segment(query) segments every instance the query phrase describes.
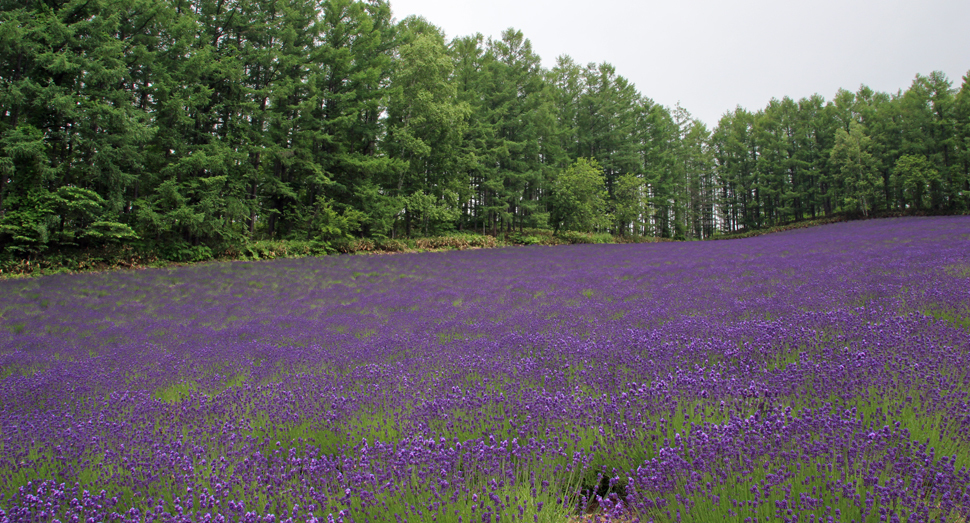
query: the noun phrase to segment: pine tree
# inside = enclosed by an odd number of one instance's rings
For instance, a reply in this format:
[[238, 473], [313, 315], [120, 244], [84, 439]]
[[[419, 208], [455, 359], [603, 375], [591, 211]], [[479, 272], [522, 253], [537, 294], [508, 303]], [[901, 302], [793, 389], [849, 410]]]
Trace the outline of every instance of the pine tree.
[[879, 198], [883, 182], [874, 159], [870, 151], [871, 139], [866, 135], [864, 126], [852, 120], [849, 133], [841, 128], [837, 130], [831, 156], [834, 168], [838, 169], [841, 183], [841, 202], [845, 210], [858, 211], [867, 216], [871, 212], [878, 207]]
[[403, 162], [405, 166], [384, 182], [388, 193], [398, 199], [404, 211], [404, 232], [409, 236], [412, 226], [420, 228], [422, 234], [438, 233], [457, 224], [461, 205], [472, 197], [459, 160], [459, 149], [471, 110], [468, 104], [457, 100], [457, 87], [453, 81], [454, 63], [448, 52], [442, 31], [419, 18], [409, 18], [402, 22], [402, 44], [398, 49], [394, 73], [391, 77], [388, 106], [386, 150], [389, 155]]

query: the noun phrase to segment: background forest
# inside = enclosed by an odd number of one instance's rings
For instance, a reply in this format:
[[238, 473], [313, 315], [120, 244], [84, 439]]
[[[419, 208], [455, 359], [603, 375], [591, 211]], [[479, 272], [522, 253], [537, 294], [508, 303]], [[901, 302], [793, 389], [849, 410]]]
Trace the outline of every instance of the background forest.
[[418, 17], [395, 21], [389, 2], [379, 0], [0, 0], [0, 253], [6, 260], [35, 258], [57, 252], [122, 244], [151, 249], [172, 260], [201, 260], [258, 240], [301, 240], [327, 252], [354, 238], [389, 239], [475, 231], [492, 235], [536, 229], [607, 232], [617, 236], [702, 238], [840, 214], [966, 212], [970, 206], [970, 75], [958, 89], [942, 72], [917, 77], [905, 92], [839, 91], [833, 98], [777, 99], [755, 113], [739, 107], [710, 129], [684, 109], [662, 107], [641, 93], [608, 63], [582, 65], [563, 55], [547, 70], [522, 33], [510, 28], [497, 39], [474, 35], [448, 40], [441, 29]]

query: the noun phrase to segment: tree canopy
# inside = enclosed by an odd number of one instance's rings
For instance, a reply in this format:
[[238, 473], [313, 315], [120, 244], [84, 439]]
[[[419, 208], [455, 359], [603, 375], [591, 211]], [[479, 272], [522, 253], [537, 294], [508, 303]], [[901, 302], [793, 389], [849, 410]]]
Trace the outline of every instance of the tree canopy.
[[397, 21], [385, 0], [0, 0], [0, 241], [3, 256], [37, 256], [49, 250], [129, 242], [151, 247], [174, 259], [202, 259], [229, 246], [265, 238], [313, 240], [325, 248], [352, 237], [387, 238], [474, 230], [492, 234], [526, 228], [570, 229], [677, 238], [700, 238], [839, 213], [912, 212], [963, 212], [970, 208], [970, 74], [958, 89], [942, 72], [916, 76], [908, 90], [892, 93], [840, 90], [833, 98], [775, 99], [757, 112], [738, 107], [709, 128], [683, 108], [658, 106], [607, 62], [582, 65], [563, 55], [547, 70], [523, 33], [511, 28], [494, 39], [475, 34], [447, 40], [442, 30], [419, 16]]

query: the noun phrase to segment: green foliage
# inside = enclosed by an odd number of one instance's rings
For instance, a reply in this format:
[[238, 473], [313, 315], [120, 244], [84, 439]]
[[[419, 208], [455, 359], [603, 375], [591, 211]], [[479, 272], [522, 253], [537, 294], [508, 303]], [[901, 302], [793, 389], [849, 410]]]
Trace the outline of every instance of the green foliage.
[[[264, 257], [253, 245], [263, 241], [313, 242], [314, 252], [355, 252], [354, 242], [372, 241], [374, 251], [415, 248], [397, 238], [439, 237], [470, 229], [517, 244], [556, 243], [550, 236], [525, 233], [526, 229], [600, 231], [623, 237], [691, 239], [750, 232], [802, 220], [878, 211], [960, 213], [970, 209], [970, 75], [957, 90], [944, 74], [917, 75], [905, 93], [841, 90], [832, 98], [776, 99], [757, 112], [737, 108], [710, 129], [681, 107], [665, 108], [643, 95], [609, 63], [581, 65], [564, 55], [547, 71], [524, 33], [510, 28], [494, 39], [477, 34], [448, 40], [443, 30], [416, 16], [396, 22], [387, 1], [340, 0], [328, 1], [119, 0], [110, 2], [5, 2], [0, 8], [0, 255], [15, 264], [123, 245], [171, 261], [205, 260], [231, 254]], [[582, 158], [596, 162], [599, 179], [579, 174]]]
[[901, 204], [905, 207], [912, 207], [917, 210], [925, 209], [924, 202], [931, 191], [939, 186], [940, 180], [939, 173], [924, 156], [910, 155], [902, 155], [895, 163], [892, 176], [893, 184]]
[[287, 258], [307, 256], [312, 254], [312, 242], [304, 241], [298, 241], [282, 240], [272, 241], [264, 240], [250, 243], [246, 245], [238, 252], [229, 252], [228, 255], [234, 257], [239, 257], [243, 259], [260, 260], [265, 260], [281, 258]]
[[536, 235], [518, 233], [518, 232], [509, 236], [507, 241], [515, 245], [538, 245], [546, 243], [547, 240], [545, 240], [541, 237]]
[[455, 65], [448, 52], [442, 31], [420, 18], [409, 18], [401, 23], [401, 44], [391, 79], [390, 97], [388, 102], [387, 137], [383, 144], [388, 153], [404, 161], [404, 167], [389, 171], [384, 183], [403, 208], [402, 220], [405, 235], [410, 235], [411, 229], [416, 227], [422, 235], [435, 234], [451, 229], [461, 216], [459, 204], [467, 198], [468, 188], [460, 178], [452, 175], [460, 162], [458, 152], [471, 110], [469, 104], [458, 99], [456, 85], [451, 80]]
[[128, 225], [116, 222], [98, 221], [90, 224], [81, 234], [81, 238], [97, 243], [118, 243], [128, 241], [137, 240], [138, 236]]
[[402, 203], [410, 221], [419, 223], [421, 232], [425, 234], [438, 234], [452, 228], [461, 215], [458, 194], [446, 189], [440, 198], [430, 194], [426, 194], [421, 190], [401, 198]]
[[159, 246], [159, 252], [163, 259], [176, 262], [199, 262], [211, 260], [214, 256], [214, 252], [209, 246], [203, 245], [193, 245], [183, 242], [172, 242], [163, 244]]
[[567, 244], [600, 244], [613, 243], [613, 237], [606, 233], [591, 233], [567, 230], [559, 232], [559, 233], [555, 236]]
[[613, 212], [619, 234], [624, 235], [631, 231], [636, 234], [643, 230], [646, 224], [644, 220], [644, 208], [647, 201], [647, 188], [643, 179], [633, 174], [624, 174], [618, 178], [614, 187]]
[[587, 232], [606, 226], [609, 218], [606, 214], [606, 189], [602, 169], [595, 160], [580, 158], [556, 177], [552, 189], [552, 221], [557, 232], [561, 230]]
[[859, 210], [862, 214], [867, 216], [874, 208], [878, 201], [878, 193], [882, 190], [883, 182], [882, 178], [878, 176], [874, 159], [870, 151], [871, 139], [866, 135], [863, 126], [853, 120], [850, 123], [848, 132], [841, 128], [836, 132], [835, 141], [831, 154], [831, 161], [841, 174], [842, 186], [841, 198], [844, 206], [851, 210]]
[[440, 249], [445, 248], [461, 250], [471, 248], [492, 248], [498, 245], [497, 240], [493, 237], [484, 235], [464, 234], [452, 234], [452, 235], [415, 239], [415, 246], [420, 249]]
[[409, 249], [409, 244], [407, 241], [392, 239], [380, 239], [374, 241], [375, 247], [378, 250], [389, 252], [402, 252]]
[[0, 218], [0, 237], [5, 245], [5, 251], [20, 256], [25, 256], [42, 252], [47, 249], [50, 235], [50, 228], [53, 224], [50, 219], [52, 212], [48, 207], [45, 191], [35, 190], [23, 195], [16, 195], [6, 199], [9, 207]]
[[346, 245], [353, 240], [352, 233], [360, 230], [363, 221], [367, 217], [362, 213], [352, 208], [346, 208], [341, 212], [337, 212], [330, 201], [323, 197], [319, 197], [317, 202], [316, 213], [313, 218], [312, 227], [314, 234], [311, 241], [311, 248], [315, 253], [331, 254], [341, 250], [346, 250]]

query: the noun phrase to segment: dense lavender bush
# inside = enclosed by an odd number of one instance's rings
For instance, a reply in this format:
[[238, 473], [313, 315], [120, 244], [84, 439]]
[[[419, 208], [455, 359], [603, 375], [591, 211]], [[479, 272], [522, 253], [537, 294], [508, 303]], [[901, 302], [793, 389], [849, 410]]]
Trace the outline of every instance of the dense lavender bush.
[[970, 500], [970, 218], [953, 217], [852, 222], [728, 242], [536, 247], [393, 256], [305, 258], [0, 282], [0, 520], [21, 521], [565, 521], [584, 512], [622, 521], [968, 521]]

